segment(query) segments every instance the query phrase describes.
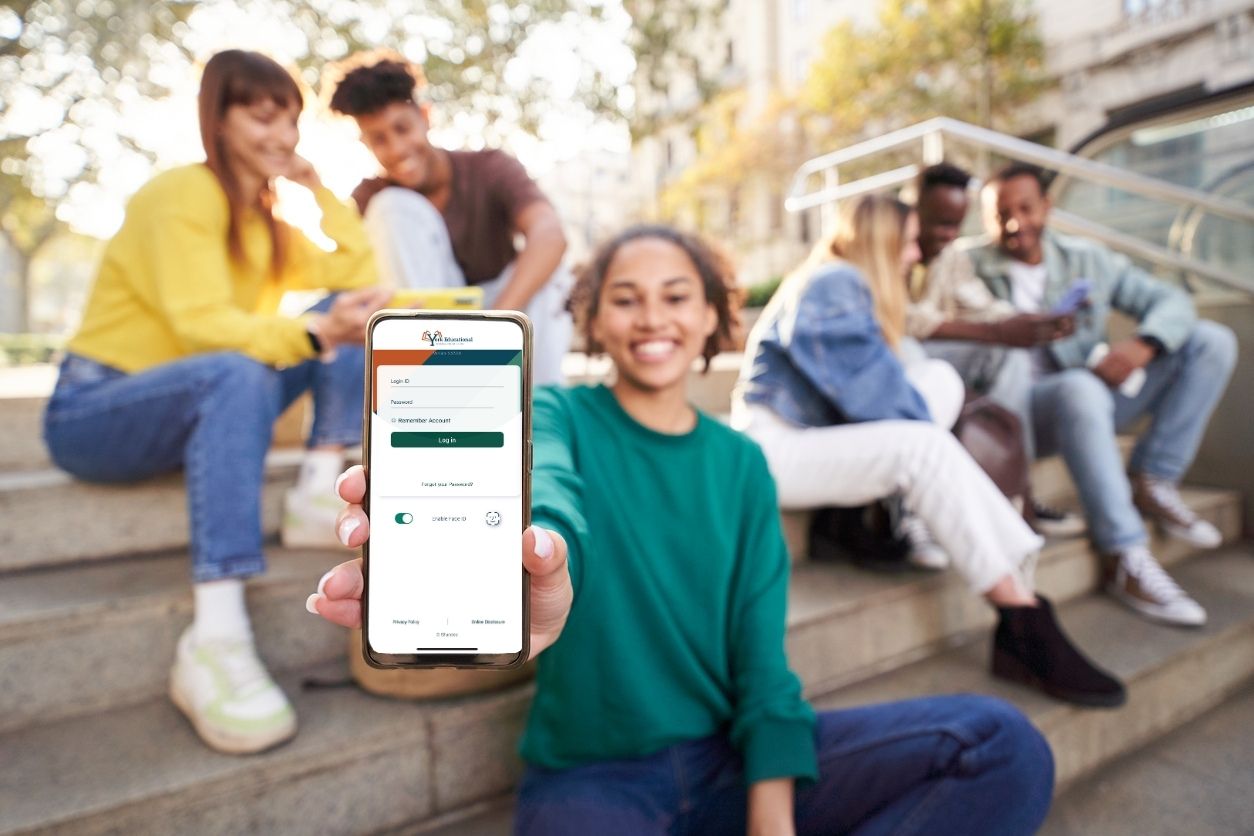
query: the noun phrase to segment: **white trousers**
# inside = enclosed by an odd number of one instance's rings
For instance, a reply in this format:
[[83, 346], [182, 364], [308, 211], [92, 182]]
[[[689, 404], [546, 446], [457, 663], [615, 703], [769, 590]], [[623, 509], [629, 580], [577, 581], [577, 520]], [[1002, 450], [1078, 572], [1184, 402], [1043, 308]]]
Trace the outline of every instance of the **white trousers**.
[[977, 593], [984, 593], [1010, 573], [1029, 589], [1032, 564], [1043, 543], [950, 432], [934, 424], [916, 421], [882, 421], [812, 428], [794, 426], [766, 407], [748, 403], [733, 413], [733, 423], [761, 445], [777, 485], [781, 507], [795, 509], [862, 505], [900, 492], [907, 508], [922, 518], [957, 570]]
[[[443, 216], [425, 197], [410, 189], [391, 186], [372, 197], [364, 216], [365, 228], [374, 250], [382, 283], [396, 288], [437, 288], [466, 286], [466, 281], [455, 258]], [[532, 321], [535, 330], [532, 361], [533, 382], [538, 385], [563, 383], [562, 361], [570, 348], [573, 326], [566, 304], [574, 279], [564, 266], [560, 266], [534, 295], [524, 311]], [[485, 306], [491, 308], [496, 298], [512, 276], [512, 263], [498, 277], [477, 285], [484, 290]]]
[[908, 337], [901, 342], [899, 353], [907, 380], [923, 399], [935, 424], [944, 429], [952, 429], [956, 424], [965, 400], [965, 382], [953, 365], [943, 360], [928, 357], [919, 343]]

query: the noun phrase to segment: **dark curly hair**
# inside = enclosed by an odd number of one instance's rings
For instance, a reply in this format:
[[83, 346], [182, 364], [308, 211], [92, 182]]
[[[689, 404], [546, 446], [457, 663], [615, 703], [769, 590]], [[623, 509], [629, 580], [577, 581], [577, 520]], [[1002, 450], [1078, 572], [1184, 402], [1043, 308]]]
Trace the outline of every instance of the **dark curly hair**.
[[597, 353], [601, 350], [592, 336], [591, 325], [599, 310], [601, 292], [607, 272], [619, 250], [630, 242], [654, 238], [670, 243], [683, 250], [696, 268], [701, 281], [706, 301], [714, 306], [718, 320], [716, 329], [703, 347], [704, 369], [708, 370], [712, 357], [731, 345], [733, 330], [738, 326], [741, 295], [730, 260], [715, 246], [696, 235], [683, 232], [669, 226], [657, 224], [643, 224], [629, 227], [601, 245], [588, 263], [577, 270], [576, 281], [568, 306], [584, 336], [589, 352]]
[[920, 197], [930, 189], [940, 186], [946, 186], [966, 190], [972, 178], [967, 171], [950, 163], [942, 162], [923, 168], [918, 177], [917, 192]]
[[1029, 163], [1021, 162], [1014, 162], [1002, 168], [987, 181], [989, 185], [1004, 183], [1010, 180], [1025, 176], [1034, 179], [1037, 183], [1043, 196], [1047, 194], [1052, 178], [1050, 174], [1040, 167]]
[[426, 86], [426, 79], [421, 67], [409, 61], [393, 50], [376, 50], [356, 54], [330, 66], [323, 80], [324, 90], [331, 90], [327, 105], [335, 112], [355, 117], [376, 113], [393, 103], [416, 102], [419, 95]]

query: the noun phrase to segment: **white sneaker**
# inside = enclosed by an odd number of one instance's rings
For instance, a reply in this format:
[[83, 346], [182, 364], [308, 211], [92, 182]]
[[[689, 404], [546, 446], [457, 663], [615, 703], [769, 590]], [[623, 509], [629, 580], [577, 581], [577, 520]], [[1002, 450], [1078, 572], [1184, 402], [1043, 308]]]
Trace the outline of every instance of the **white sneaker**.
[[1139, 510], [1157, 522], [1167, 534], [1198, 548], [1215, 548], [1223, 543], [1223, 535], [1214, 525], [1202, 518], [1188, 506], [1180, 495], [1177, 486], [1168, 480], [1156, 478], [1145, 474], [1137, 474], [1131, 478], [1134, 502]]
[[909, 546], [909, 550], [907, 558], [913, 566], [930, 570], [939, 570], [947, 568], [949, 564], [949, 557], [935, 540], [924, 521], [916, 515], [907, 511], [903, 515], [898, 524], [898, 534], [905, 538]]
[[1079, 537], [1087, 532], [1087, 524], [1083, 515], [1053, 507], [1034, 500], [1032, 504], [1034, 518], [1032, 528], [1040, 535], [1053, 538], [1068, 538]]
[[233, 755], [259, 752], [290, 739], [296, 732], [295, 712], [283, 692], [272, 679], [257, 656], [252, 642], [244, 640], [218, 640], [197, 643], [190, 627], [180, 636], [175, 663], [171, 673], [169, 694], [173, 702], [187, 717], [201, 738], [212, 748]]
[[335, 527], [338, 514], [345, 504], [329, 492], [307, 492], [294, 488], [287, 491], [284, 500], [284, 512], [280, 535], [282, 545], [291, 548], [337, 548], [341, 546], [337, 538]]
[[1207, 612], [1173, 580], [1144, 545], [1128, 547], [1117, 554], [1117, 562], [1106, 585], [1107, 592], [1129, 607], [1153, 619], [1179, 626], [1203, 626], [1207, 619]]

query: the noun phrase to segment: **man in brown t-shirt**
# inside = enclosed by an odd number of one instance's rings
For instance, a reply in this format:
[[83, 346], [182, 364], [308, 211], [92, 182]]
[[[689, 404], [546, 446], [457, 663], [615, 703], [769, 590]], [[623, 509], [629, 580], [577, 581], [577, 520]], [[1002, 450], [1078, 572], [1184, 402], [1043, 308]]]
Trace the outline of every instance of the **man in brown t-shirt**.
[[394, 53], [375, 53], [353, 56], [335, 67], [330, 107], [355, 118], [364, 141], [383, 168], [385, 175], [363, 181], [352, 194], [363, 214], [383, 280], [398, 287], [432, 288], [471, 285], [482, 287], [488, 307], [525, 311], [535, 323], [533, 374], [536, 383], [562, 383], [561, 360], [569, 348], [572, 327], [565, 303], [570, 286], [569, 275], [560, 264], [567, 244], [555, 209], [518, 161], [501, 150], [449, 151], [428, 142], [429, 106], [419, 100], [425, 81], [421, 69]]

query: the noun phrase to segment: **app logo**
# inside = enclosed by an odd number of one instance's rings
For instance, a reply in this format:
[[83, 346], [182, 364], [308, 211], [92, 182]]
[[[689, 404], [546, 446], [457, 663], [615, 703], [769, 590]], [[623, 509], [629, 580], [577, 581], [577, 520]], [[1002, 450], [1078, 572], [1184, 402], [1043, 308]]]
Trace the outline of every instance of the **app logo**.
[[474, 341], [474, 337], [460, 337], [456, 336], [448, 337], [444, 336], [440, 330], [426, 330], [421, 334], [421, 339], [427, 342], [434, 348], [437, 343], [446, 344], [468, 344]]

